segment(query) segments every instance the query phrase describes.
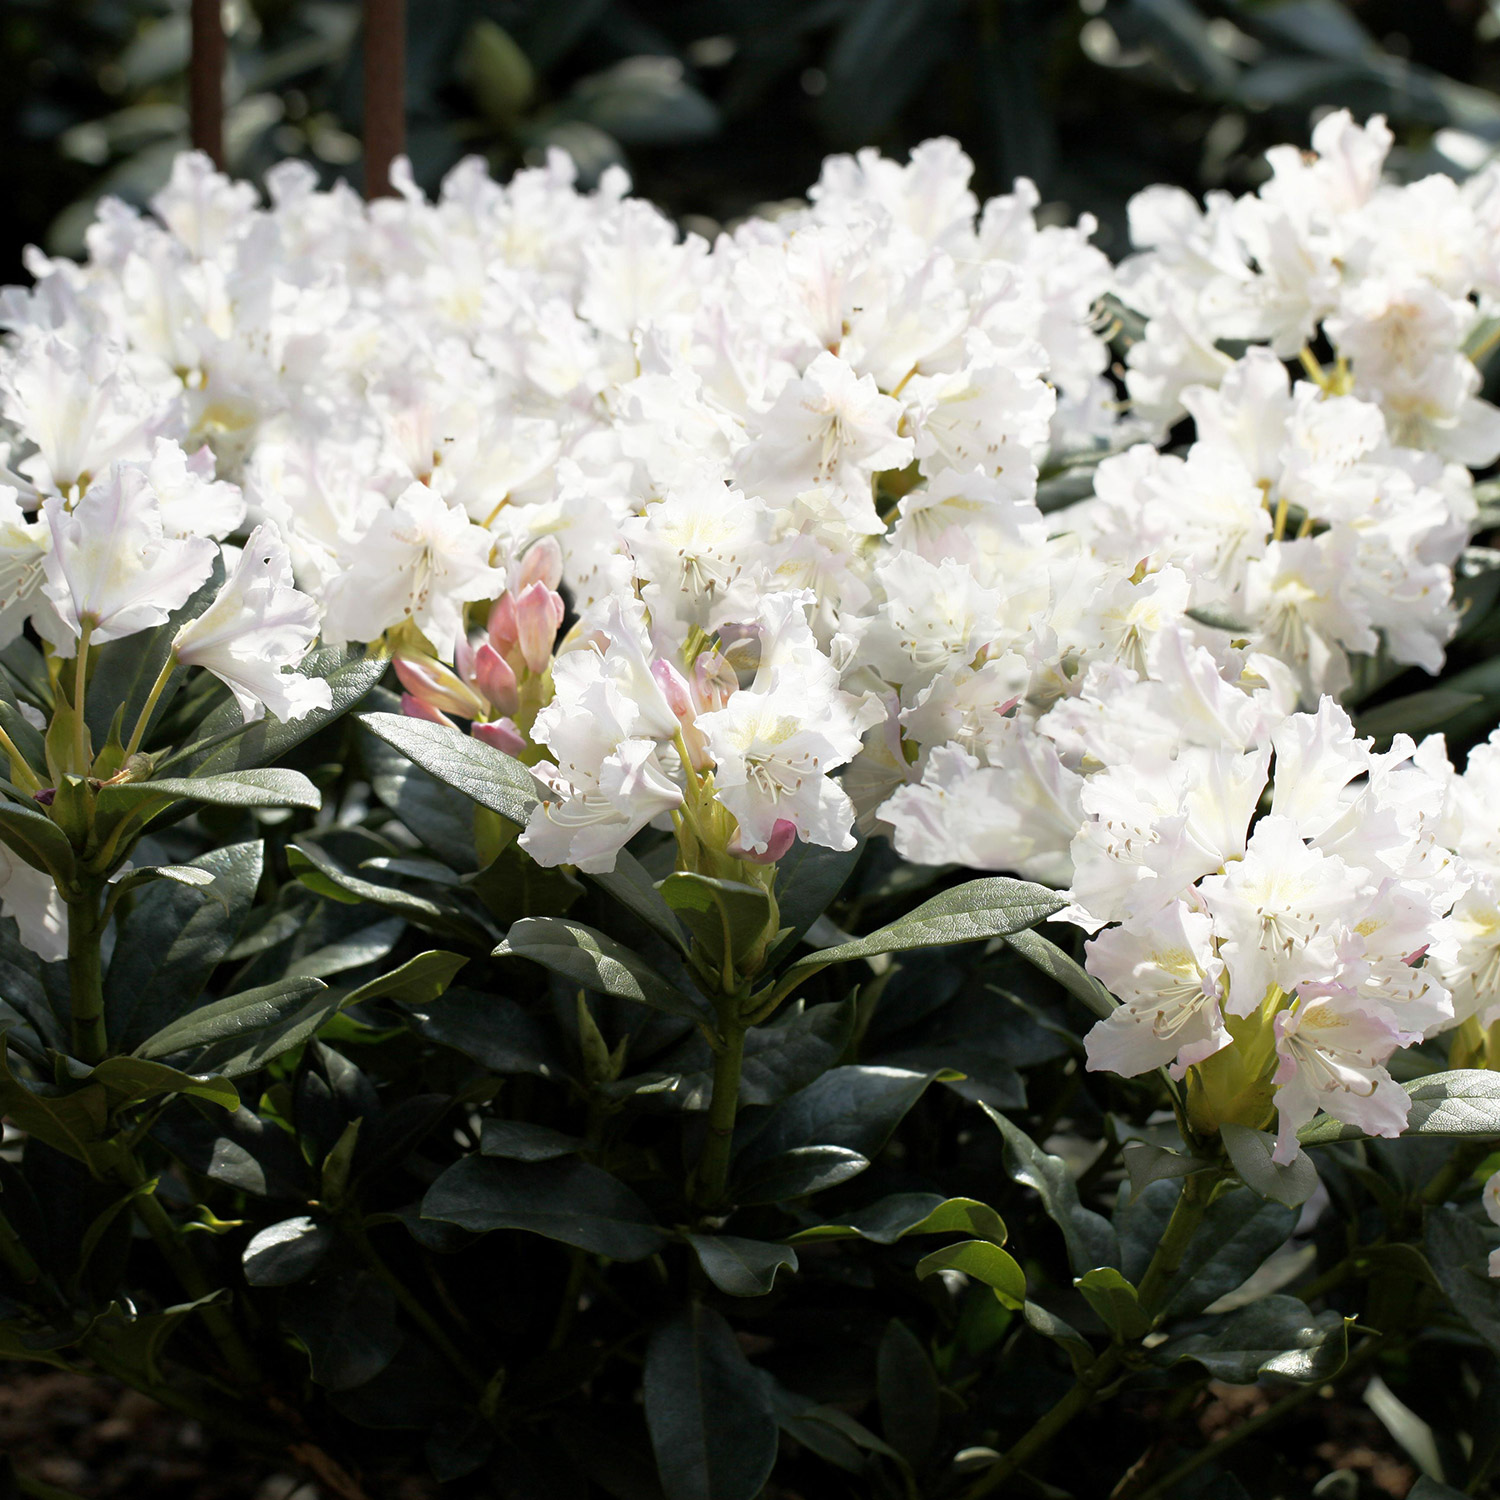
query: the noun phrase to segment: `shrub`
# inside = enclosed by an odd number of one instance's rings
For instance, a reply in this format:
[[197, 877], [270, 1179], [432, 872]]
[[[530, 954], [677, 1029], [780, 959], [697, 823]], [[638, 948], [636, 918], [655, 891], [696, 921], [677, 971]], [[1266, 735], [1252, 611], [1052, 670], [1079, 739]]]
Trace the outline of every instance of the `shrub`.
[[[1233, 1495], [1239, 1444], [1331, 1382], [1381, 1372], [1375, 1408], [1430, 1474], [1486, 1485], [1500, 1297], [1485, 1271], [1498, 1197], [1496, 739], [1455, 772], [1437, 726], [1469, 742], [1493, 725], [1494, 554], [1482, 545], [1500, 415], [1478, 392], [1495, 333], [1497, 176], [1384, 183], [1385, 126], [1335, 113], [1240, 200], [1151, 189], [1133, 205], [1138, 252], [1113, 267], [1079, 225], [1038, 227], [1030, 184], [979, 207], [956, 144], [828, 160], [808, 206], [708, 243], [678, 232], [613, 173], [581, 195], [561, 154], [502, 188], [467, 164], [441, 194], [365, 205], [291, 164], [271, 175], [271, 205], [184, 155], [149, 218], [107, 206], [81, 266], [35, 258], [36, 287], [6, 296], [0, 701], [5, 1158], [0, 1163], [3, 1352], [106, 1372], [351, 1496], [414, 1463], [471, 1493], [749, 1499], [763, 1491], [977, 1497], [1022, 1484], [1152, 1499], [1213, 1476]], [[1181, 1424], [1209, 1382], [1267, 1387], [1267, 1416], [1195, 1445]], [[1271, 1494], [1306, 1472], [1263, 1452], [1244, 1473]]]

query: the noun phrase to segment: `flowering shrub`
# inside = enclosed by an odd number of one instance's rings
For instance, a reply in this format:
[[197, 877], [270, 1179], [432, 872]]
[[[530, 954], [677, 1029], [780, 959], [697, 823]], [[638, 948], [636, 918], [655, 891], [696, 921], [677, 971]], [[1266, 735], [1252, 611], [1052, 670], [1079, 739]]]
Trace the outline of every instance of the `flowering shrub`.
[[[0, 571], [0, 1018], [7, 1148], [0, 1162], [0, 1351], [109, 1373], [356, 1497], [366, 1474], [423, 1461], [458, 1493], [749, 1500], [758, 1493], [1188, 1495], [1256, 1425], [1203, 1446], [1183, 1424], [1209, 1381], [1274, 1387], [1278, 1414], [1348, 1372], [1382, 1370], [1407, 1431], [1435, 1401], [1424, 1361], [1447, 1361], [1436, 1462], [1488, 1484], [1500, 1290], [1485, 1277], [1500, 1167], [1500, 736], [1453, 768], [1439, 726], [1470, 742], [1493, 725], [1496, 575], [1481, 471], [1500, 457], [1500, 412], [1480, 397], [1482, 360], [1500, 335], [1500, 171], [1398, 186], [1381, 177], [1390, 134], [1336, 113], [1241, 200], [1152, 189], [1134, 203], [1135, 252], [1113, 267], [1078, 225], [1039, 225], [1030, 184], [980, 206], [956, 144], [829, 160], [806, 205], [703, 242], [629, 195], [618, 173], [581, 195], [561, 154], [502, 188], [470, 162], [442, 190], [368, 205], [288, 164], [270, 176], [270, 205], [186, 155], [148, 218], [106, 201], [81, 265], [32, 256], [33, 288], [3, 294]], [[1050, 1445], [1075, 1418], [1100, 1438], [1087, 1455]], [[1156, 1426], [1086, 1414], [1113, 1395]]]

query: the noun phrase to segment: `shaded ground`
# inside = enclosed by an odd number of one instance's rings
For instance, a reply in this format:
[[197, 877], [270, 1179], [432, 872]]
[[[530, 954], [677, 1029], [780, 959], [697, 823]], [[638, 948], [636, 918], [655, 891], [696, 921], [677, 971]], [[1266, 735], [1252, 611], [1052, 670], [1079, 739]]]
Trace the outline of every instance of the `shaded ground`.
[[[0, 1452], [21, 1476], [61, 1492], [48, 1500], [313, 1500], [338, 1500], [336, 1495], [304, 1477], [246, 1460], [236, 1448], [208, 1436], [199, 1425], [109, 1381], [33, 1366], [0, 1364]], [[1313, 1476], [1344, 1470], [1351, 1486], [1329, 1492], [1343, 1496], [1404, 1500], [1417, 1475], [1370, 1410], [1345, 1400], [1314, 1398], [1279, 1433], [1285, 1457], [1295, 1448]], [[1141, 1421], [1161, 1427], [1164, 1444], [1189, 1437], [1194, 1426], [1203, 1441], [1215, 1441], [1264, 1410], [1272, 1400], [1263, 1389], [1214, 1385], [1189, 1414], [1166, 1420], [1162, 1409], [1143, 1409]], [[382, 1489], [377, 1500], [434, 1500], [431, 1483], [417, 1478]], [[0, 1463], [0, 1500], [9, 1499]], [[1249, 1444], [1239, 1451], [1250, 1460]]]

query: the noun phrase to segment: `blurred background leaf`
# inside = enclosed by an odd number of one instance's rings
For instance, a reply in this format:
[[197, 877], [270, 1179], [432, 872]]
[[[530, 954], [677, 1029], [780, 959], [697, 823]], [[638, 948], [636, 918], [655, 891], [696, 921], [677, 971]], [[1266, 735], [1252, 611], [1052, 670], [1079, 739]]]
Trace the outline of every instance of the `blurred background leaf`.
[[[804, 192], [827, 152], [873, 145], [896, 155], [935, 133], [955, 135], [977, 162], [980, 193], [1003, 191], [1020, 174], [1033, 177], [1058, 216], [1091, 210], [1101, 218], [1101, 244], [1115, 256], [1125, 248], [1124, 207], [1131, 193], [1152, 181], [1242, 191], [1255, 185], [1266, 146], [1305, 138], [1313, 112], [1335, 106], [1389, 115], [1398, 137], [1397, 171], [1470, 173], [1500, 144], [1500, 0], [634, 0], [424, 0], [412, 6], [408, 61], [409, 145], [417, 180], [430, 191], [461, 156], [480, 151], [501, 176], [561, 145], [590, 182], [614, 162], [627, 166], [639, 191], [701, 230]], [[5, 195], [3, 280], [16, 280], [25, 243], [76, 254], [101, 192], [142, 203], [165, 179], [172, 154], [186, 143], [187, 0], [7, 0], [0, 12], [0, 187]], [[309, 160], [326, 180], [360, 177], [359, 5], [353, 0], [225, 0], [230, 52], [226, 141], [233, 172], [254, 179], [286, 155]]]

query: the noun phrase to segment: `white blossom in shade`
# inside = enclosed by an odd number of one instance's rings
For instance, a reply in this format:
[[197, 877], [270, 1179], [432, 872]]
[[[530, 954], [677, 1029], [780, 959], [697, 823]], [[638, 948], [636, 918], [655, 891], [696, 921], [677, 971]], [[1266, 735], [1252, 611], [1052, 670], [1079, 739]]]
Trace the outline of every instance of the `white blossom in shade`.
[[15, 919], [21, 942], [45, 963], [61, 963], [68, 957], [68, 909], [50, 875], [25, 863], [8, 849], [0, 848], [0, 915]]
[[1308, 986], [1292, 1007], [1275, 1016], [1277, 1068], [1273, 1078], [1278, 1127], [1273, 1160], [1284, 1165], [1299, 1154], [1297, 1134], [1320, 1110], [1369, 1134], [1388, 1138], [1400, 1135], [1404, 1130], [1411, 1099], [1384, 1069], [1394, 1050], [1419, 1038], [1401, 1031], [1386, 1011], [1363, 1004], [1339, 986]]
[[1216, 953], [1211, 922], [1205, 914], [1177, 902], [1149, 922], [1109, 928], [1086, 944], [1088, 970], [1122, 1002], [1119, 1008], [1089, 1031], [1085, 1039], [1088, 1068], [1132, 1077], [1165, 1065], [1179, 1080], [1189, 1067], [1232, 1043], [1221, 1009], [1224, 965]]
[[[20, 633], [27, 619], [39, 611], [51, 615], [52, 607], [42, 590], [46, 576], [45, 557], [52, 544], [51, 529], [45, 519], [28, 520], [20, 505], [16, 489], [0, 484], [0, 644], [7, 644]], [[47, 630], [42, 632], [49, 640], [56, 630]]]
[[43, 560], [47, 581], [43, 586], [61, 624], [59, 652], [70, 656], [86, 622], [91, 628], [91, 640], [100, 644], [164, 623], [210, 575], [219, 550], [215, 542], [205, 537], [172, 538], [164, 533], [160, 509], [146, 473], [132, 465], [116, 463], [69, 509], [62, 496], [50, 496], [43, 507], [53, 544]]
[[912, 440], [900, 435], [901, 405], [879, 391], [872, 376], [860, 376], [836, 355], [826, 351], [818, 355], [801, 375], [786, 381], [767, 410], [757, 418], [750, 442], [742, 449], [737, 462], [737, 480], [743, 489], [772, 503], [788, 504], [803, 492], [824, 484], [839, 488], [856, 509], [874, 514], [873, 479], [877, 472], [904, 468], [913, 458]]
[[496, 597], [506, 586], [505, 572], [489, 565], [493, 542], [489, 533], [471, 522], [463, 510], [449, 505], [428, 486], [416, 482], [405, 489], [390, 508], [376, 514], [363, 538], [350, 550], [347, 569], [328, 586], [325, 635], [333, 642], [374, 640], [387, 630], [408, 620], [420, 630], [442, 660], [451, 660], [454, 640], [462, 633], [464, 603]]
[[1027, 878], [1061, 886], [1073, 875], [1068, 848], [1083, 816], [1079, 801], [1084, 778], [1062, 764], [1051, 744], [1007, 719], [1008, 732], [993, 735], [986, 764], [954, 743], [932, 749], [919, 782], [899, 787], [879, 809], [879, 818], [890, 826], [898, 853], [918, 864], [960, 864], [974, 869], [1015, 871]]
[[246, 723], [257, 721], [268, 711], [284, 722], [331, 706], [331, 688], [324, 679], [301, 676], [292, 670], [304, 657], [317, 637], [320, 612], [316, 600], [294, 588], [289, 554], [274, 526], [265, 524], [253, 530], [224, 585], [207, 609], [180, 629], [174, 639], [174, 652], [183, 665], [203, 667], [230, 687]]

